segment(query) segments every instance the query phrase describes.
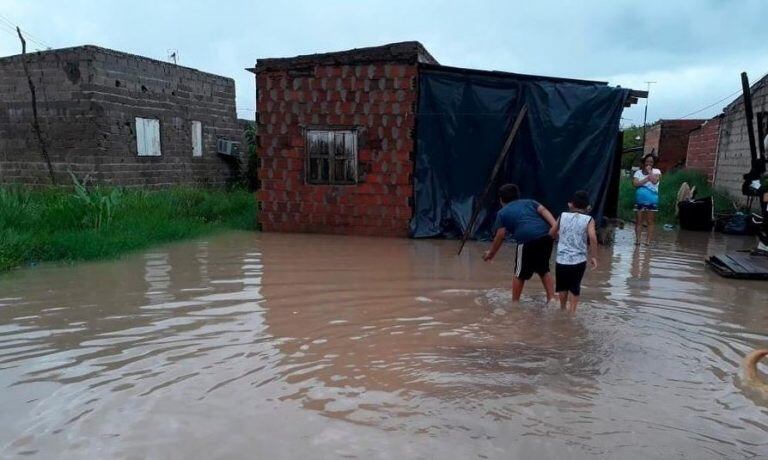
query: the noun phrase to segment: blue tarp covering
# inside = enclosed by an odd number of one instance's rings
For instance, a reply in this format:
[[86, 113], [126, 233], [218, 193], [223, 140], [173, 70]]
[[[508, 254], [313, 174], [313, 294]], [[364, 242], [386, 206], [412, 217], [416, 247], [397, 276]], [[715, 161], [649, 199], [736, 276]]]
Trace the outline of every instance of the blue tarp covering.
[[602, 217], [612, 174], [618, 173], [616, 151], [620, 117], [629, 90], [598, 83], [509, 74], [422, 68], [419, 79], [419, 95], [416, 134], [417, 139], [414, 178], [414, 216], [411, 223], [411, 236], [416, 237], [459, 237], [466, 229], [476, 200], [480, 199], [500, 150], [520, 109], [527, 103], [528, 111], [488, 200], [483, 204], [473, 238], [487, 239], [497, 209], [496, 190], [502, 183], [512, 182], [519, 185], [522, 197], [537, 199], [557, 215], [566, 209], [568, 200], [576, 190], [588, 190], [593, 204], [593, 216]]

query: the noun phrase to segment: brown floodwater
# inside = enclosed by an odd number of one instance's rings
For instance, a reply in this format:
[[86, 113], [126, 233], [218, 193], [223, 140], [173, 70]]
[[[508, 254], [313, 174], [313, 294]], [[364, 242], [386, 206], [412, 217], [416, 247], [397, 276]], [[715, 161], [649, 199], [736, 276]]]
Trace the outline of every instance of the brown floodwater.
[[587, 274], [581, 305], [575, 316], [541, 305], [542, 289], [537, 281], [528, 285], [520, 307], [510, 307], [511, 255], [507, 247], [492, 265], [480, 261], [487, 244], [471, 243], [459, 258], [456, 241], [422, 241], [329, 236], [235, 233], [143, 251], [117, 261], [24, 269], [0, 277], [0, 458], [182, 458], [187, 459], [404, 458], [559, 458], [768, 458], [768, 392], [739, 379], [740, 359], [752, 349], [768, 345], [768, 283], [724, 280], [706, 269], [702, 259], [712, 251], [750, 247], [752, 239], [660, 231], [657, 247], [634, 248], [630, 231], [623, 231], [614, 247], [600, 247], [600, 269]]

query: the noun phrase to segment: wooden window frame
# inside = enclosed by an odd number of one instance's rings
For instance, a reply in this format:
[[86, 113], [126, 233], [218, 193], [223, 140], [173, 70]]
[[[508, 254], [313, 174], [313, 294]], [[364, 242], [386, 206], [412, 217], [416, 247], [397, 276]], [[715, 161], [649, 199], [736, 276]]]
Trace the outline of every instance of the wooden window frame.
[[[359, 140], [359, 129], [355, 127], [343, 126], [312, 126], [304, 128], [305, 148], [305, 183], [311, 185], [354, 185], [358, 183], [359, 175], [358, 150]], [[320, 154], [313, 153], [311, 138], [315, 135], [323, 135], [327, 135], [328, 152]], [[323, 161], [327, 163], [327, 177], [317, 179], [312, 176], [312, 161]], [[345, 172], [347, 167], [352, 166], [351, 177], [339, 179], [335, 177], [336, 173], [335, 162], [344, 161]], [[348, 140], [352, 142], [351, 154], [339, 154], [337, 149], [338, 145], [337, 138], [340, 133], [343, 137], [345, 146]]]

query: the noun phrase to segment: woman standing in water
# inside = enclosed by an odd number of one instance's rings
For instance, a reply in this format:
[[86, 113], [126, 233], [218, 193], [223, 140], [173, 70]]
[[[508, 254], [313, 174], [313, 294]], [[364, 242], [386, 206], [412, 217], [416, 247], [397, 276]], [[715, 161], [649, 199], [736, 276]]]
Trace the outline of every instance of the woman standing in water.
[[643, 157], [643, 164], [642, 169], [636, 171], [633, 177], [633, 184], [636, 189], [635, 194], [635, 200], [636, 222], [635, 228], [636, 240], [635, 244], [639, 245], [641, 241], [641, 235], [643, 224], [647, 224], [647, 229], [646, 244], [650, 244], [653, 238], [655, 219], [655, 214], [658, 210], [659, 200], [659, 183], [661, 176], [661, 170], [654, 168], [656, 157], [652, 154], [648, 154]]

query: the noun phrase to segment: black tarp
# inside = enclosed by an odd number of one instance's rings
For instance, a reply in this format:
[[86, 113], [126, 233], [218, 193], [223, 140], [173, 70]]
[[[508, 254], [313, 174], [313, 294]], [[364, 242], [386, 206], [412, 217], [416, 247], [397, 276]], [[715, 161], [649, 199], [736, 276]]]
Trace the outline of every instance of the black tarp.
[[568, 200], [577, 189], [590, 192], [594, 217], [602, 217], [612, 172], [617, 171], [614, 167], [619, 120], [629, 90], [607, 86], [603, 83], [455, 69], [422, 68], [419, 77], [419, 96], [416, 130], [416, 156], [414, 174], [414, 216], [411, 223], [411, 236], [416, 237], [458, 237], [468, 225], [475, 201], [479, 199], [510, 128], [523, 104], [528, 104], [528, 113], [518, 133], [490, 197], [483, 205], [473, 237], [483, 239], [488, 238], [495, 213], [499, 207], [495, 198], [498, 186], [507, 182], [518, 183], [523, 197], [536, 199], [557, 214], [566, 209]]

